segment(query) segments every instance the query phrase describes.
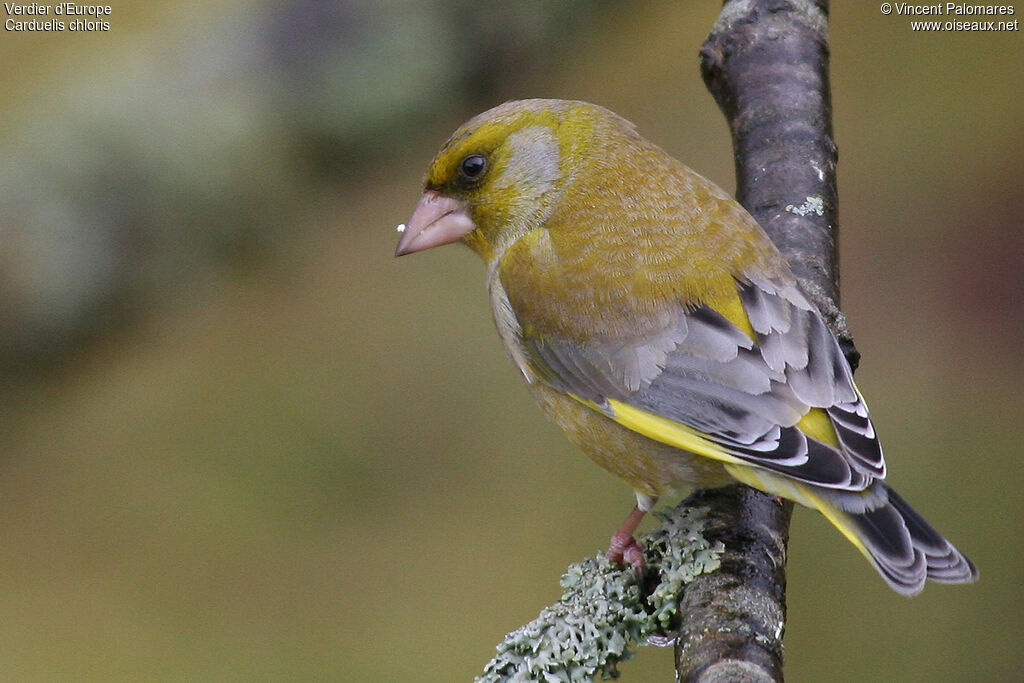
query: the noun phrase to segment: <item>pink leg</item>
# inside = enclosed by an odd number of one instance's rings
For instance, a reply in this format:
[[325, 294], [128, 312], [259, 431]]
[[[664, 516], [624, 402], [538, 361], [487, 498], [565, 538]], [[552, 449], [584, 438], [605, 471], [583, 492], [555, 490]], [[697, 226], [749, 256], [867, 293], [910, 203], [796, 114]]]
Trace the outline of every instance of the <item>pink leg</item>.
[[647, 510], [642, 509], [637, 505], [616, 532], [611, 539], [609, 547], [606, 553], [607, 558], [616, 565], [622, 566], [624, 561], [632, 566], [638, 577], [642, 581], [646, 568], [646, 564], [643, 553], [643, 549], [633, 535]]

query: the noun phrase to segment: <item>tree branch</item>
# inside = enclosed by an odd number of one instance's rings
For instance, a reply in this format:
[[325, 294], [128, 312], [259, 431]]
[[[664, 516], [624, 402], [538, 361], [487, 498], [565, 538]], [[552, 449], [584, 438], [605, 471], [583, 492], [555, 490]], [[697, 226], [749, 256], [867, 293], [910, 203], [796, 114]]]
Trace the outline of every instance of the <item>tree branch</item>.
[[820, 309], [854, 368], [858, 357], [839, 306], [837, 232], [836, 147], [832, 137], [830, 91], [828, 73], [828, 0], [728, 0], [701, 51], [701, 70], [706, 84], [727, 118], [733, 138], [737, 180], [737, 199], [751, 212], [787, 258], [802, 287]]
[[723, 683], [735, 681], [766, 683], [782, 680], [782, 635], [785, 623], [785, 558], [792, 505], [743, 485], [735, 485], [712, 489], [698, 489], [680, 505], [706, 508], [704, 536], [709, 542], [723, 544], [725, 549], [716, 572], [698, 576], [684, 588], [678, 611], [680, 618], [675, 650], [676, 680], [697, 683]]
[[[820, 309], [854, 368], [859, 358], [838, 305], [836, 151], [832, 136], [828, 69], [827, 0], [727, 0], [701, 52], [702, 76], [730, 124], [735, 153], [738, 200], [754, 215], [786, 257], [806, 293]], [[783, 681], [782, 643], [785, 621], [785, 563], [792, 504], [738, 485], [695, 492], [684, 504], [709, 507], [706, 537], [726, 545], [719, 571], [698, 577], [686, 587], [680, 603], [681, 620], [676, 645], [676, 680], [709, 683], [739, 680], [757, 682]]]

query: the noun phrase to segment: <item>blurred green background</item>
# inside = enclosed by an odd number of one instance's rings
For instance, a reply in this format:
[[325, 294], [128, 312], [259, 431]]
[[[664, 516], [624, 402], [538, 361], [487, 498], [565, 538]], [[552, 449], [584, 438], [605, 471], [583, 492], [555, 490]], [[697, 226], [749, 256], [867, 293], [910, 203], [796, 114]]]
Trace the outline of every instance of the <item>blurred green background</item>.
[[[601, 103], [637, 123], [641, 132], [729, 190], [735, 186], [727, 127], [699, 78], [697, 52], [718, 11], [718, 2], [370, 2], [208, 3], [155, 1], [113, 4], [109, 31], [78, 35], [4, 32], [0, 39], [0, 550], [0, 680], [471, 680], [502, 637], [559, 596], [558, 578], [568, 563], [600, 550], [632, 504], [628, 489], [585, 459], [540, 415], [505, 358], [491, 326], [480, 263], [461, 247], [394, 260], [395, 225], [408, 217], [432, 152], [462, 119], [508, 98], [532, 96], [579, 98]], [[970, 587], [931, 586], [911, 601], [892, 594], [857, 553], [817, 515], [797, 510], [792, 531], [786, 656], [789, 681], [1020, 681], [1024, 451], [1021, 336], [1024, 331], [1024, 109], [1021, 32], [920, 34], [871, 3], [832, 3], [832, 77], [841, 200], [842, 301], [864, 361], [857, 376], [884, 439], [893, 485], [978, 563], [982, 581]], [[646, 648], [622, 670], [626, 681], [671, 681], [672, 649]]]

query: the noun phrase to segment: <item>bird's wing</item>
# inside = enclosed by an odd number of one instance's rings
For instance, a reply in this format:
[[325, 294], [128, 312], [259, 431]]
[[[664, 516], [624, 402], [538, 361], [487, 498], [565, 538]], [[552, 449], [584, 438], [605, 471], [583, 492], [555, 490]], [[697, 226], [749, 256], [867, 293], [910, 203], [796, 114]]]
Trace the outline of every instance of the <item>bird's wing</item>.
[[822, 487], [860, 491], [886, 474], [883, 456], [862, 397], [854, 386], [850, 368], [820, 315], [795, 285], [766, 280], [737, 281], [737, 296], [753, 336], [713, 308], [703, 305], [690, 310], [680, 304], [674, 323], [656, 333], [622, 342], [604, 340], [582, 343], [551, 335], [523, 334], [522, 348], [535, 377], [644, 436], [734, 465], [753, 465]]

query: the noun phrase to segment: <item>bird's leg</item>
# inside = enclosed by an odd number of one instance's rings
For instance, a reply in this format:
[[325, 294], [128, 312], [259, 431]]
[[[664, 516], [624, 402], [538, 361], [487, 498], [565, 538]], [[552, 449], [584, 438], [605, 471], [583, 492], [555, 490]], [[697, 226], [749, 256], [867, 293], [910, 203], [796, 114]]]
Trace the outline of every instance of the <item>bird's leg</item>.
[[611, 562], [621, 567], [625, 561], [631, 565], [636, 573], [639, 581], [643, 582], [646, 565], [642, 547], [633, 535], [649, 507], [642, 507], [640, 501], [612, 537], [606, 555]]

